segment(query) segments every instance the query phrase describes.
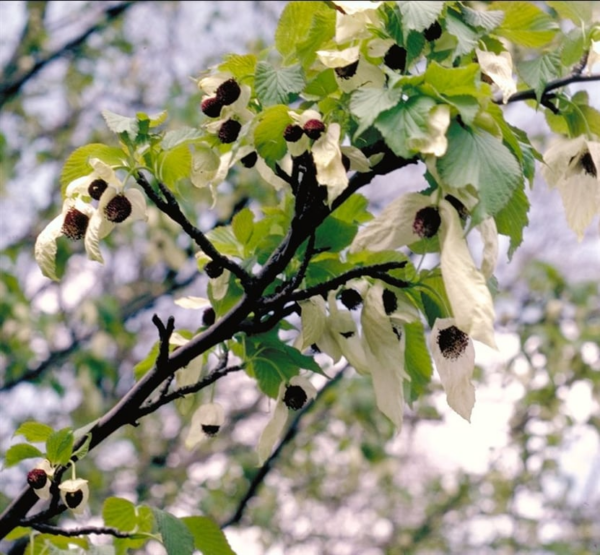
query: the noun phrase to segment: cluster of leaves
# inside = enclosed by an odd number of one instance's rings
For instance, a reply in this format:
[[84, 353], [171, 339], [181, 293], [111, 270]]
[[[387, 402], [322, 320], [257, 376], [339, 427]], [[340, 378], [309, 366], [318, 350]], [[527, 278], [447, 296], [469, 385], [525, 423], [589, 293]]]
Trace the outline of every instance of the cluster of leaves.
[[[103, 111], [105, 123], [118, 136], [118, 147], [93, 142], [78, 149], [66, 160], [60, 180], [65, 207], [52, 235], [35, 250], [46, 275], [53, 277], [57, 235], [80, 236], [67, 227], [77, 206], [97, 225], [93, 232], [82, 228], [90, 258], [99, 261], [100, 225], [127, 223], [108, 214], [106, 201], [73, 185], [82, 181], [86, 187], [105, 175], [113, 198], [121, 196], [141, 209], [139, 188], [198, 245], [197, 268], [209, 277], [206, 294], [212, 315], [194, 329], [178, 329], [182, 349], [173, 349], [173, 327], [158, 325], [161, 339], [132, 372], [138, 381], [129, 397], [149, 396], [162, 382], [164, 399], [174, 376], [188, 382], [182, 371], [193, 359], [202, 359], [195, 392], [207, 384], [209, 355], [235, 354], [262, 393], [274, 399], [281, 397], [282, 387], [303, 371], [324, 373], [307, 346], [315, 345], [336, 361], [343, 354], [358, 371], [372, 377], [379, 409], [400, 427], [405, 397], [411, 404], [426, 392], [432, 375], [432, 351], [452, 407], [468, 420], [474, 401], [470, 380], [473, 366], [454, 353], [464, 367], [459, 377], [443, 371], [442, 333], [452, 326], [461, 345], [476, 339], [493, 346], [494, 311], [491, 293], [499, 233], [510, 238], [510, 255], [521, 244], [529, 207], [524, 184], [533, 180], [535, 160], [543, 160], [524, 132], [507, 122], [495, 94], [498, 88], [506, 102], [521, 95], [546, 111], [550, 128], [571, 138], [599, 135], [600, 113], [589, 106], [587, 95], [553, 91], [554, 80], [581, 75], [586, 63], [573, 70], [599, 36], [586, 7], [566, 2], [548, 2], [549, 12], [529, 2], [495, 2], [478, 11], [462, 2], [398, 2], [291, 2], [284, 8], [275, 37], [275, 47], [256, 55], [231, 55], [196, 80], [201, 93], [196, 122], [185, 128], [166, 130], [167, 112], [129, 117]], [[217, 526], [202, 517], [178, 519], [167, 513], [114, 498], [105, 501], [104, 524], [134, 536], [115, 540], [116, 553], [141, 545], [157, 529], [169, 553], [190, 553], [195, 549], [225, 553], [224, 548], [204, 546], [206, 527]], [[278, 204], [242, 209], [226, 224], [204, 234], [186, 216], [190, 188], [209, 188], [214, 198], [225, 184], [243, 180], [252, 174], [276, 189]], [[375, 219], [359, 189], [377, 176], [420, 161], [424, 163], [426, 187], [398, 198], [384, 215]], [[90, 435], [71, 444], [57, 454], [54, 430], [45, 434], [46, 457], [55, 465], [71, 465], [104, 437]], [[473, 229], [481, 231], [485, 245], [481, 268], [473, 261], [464, 236]], [[536, 57], [518, 64], [519, 86], [514, 84], [508, 44], [530, 50]], [[6, 456], [9, 465], [43, 453], [31, 444], [14, 445]], [[349, 290], [359, 294], [360, 319], [338, 307]], [[424, 269], [413, 263], [417, 255], [439, 252], [440, 266]], [[564, 17], [578, 26], [566, 34], [559, 25]], [[36, 431], [21, 430], [32, 443], [41, 439]], [[436, 332], [428, 350], [425, 323]], [[125, 176], [113, 186], [114, 171]], [[509, 70], [508, 84], [500, 70]]]

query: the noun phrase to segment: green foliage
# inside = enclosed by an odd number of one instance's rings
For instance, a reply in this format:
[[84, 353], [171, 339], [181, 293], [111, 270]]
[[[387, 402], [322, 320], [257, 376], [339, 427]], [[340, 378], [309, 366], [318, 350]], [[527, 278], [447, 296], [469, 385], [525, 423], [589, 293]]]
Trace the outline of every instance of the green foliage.
[[228, 542], [226, 537], [215, 522], [206, 517], [195, 516], [197, 517], [184, 517], [181, 520], [187, 527], [192, 534], [194, 539], [194, 547], [200, 551], [204, 555], [235, 555]]

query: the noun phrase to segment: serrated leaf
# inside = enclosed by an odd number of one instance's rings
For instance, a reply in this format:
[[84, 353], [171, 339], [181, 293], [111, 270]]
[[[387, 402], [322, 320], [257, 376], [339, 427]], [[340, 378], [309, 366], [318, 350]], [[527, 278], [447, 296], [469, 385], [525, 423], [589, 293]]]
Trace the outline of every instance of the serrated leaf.
[[54, 432], [53, 428], [45, 424], [33, 421], [29, 421], [20, 425], [13, 435], [14, 436], [20, 435], [24, 436], [27, 441], [32, 443], [41, 442], [45, 442], [50, 435]]
[[207, 233], [207, 237], [221, 254], [233, 256], [242, 256], [240, 245], [236, 236], [235, 235], [231, 226], [219, 226], [214, 228]]
[[137, 118], [122, 116], [108, 110], [103, 110], [102, 115], [106, 123], [110, 130], [117, 134], [126, 133], [132, 138], [136, 136], [139, 130], [139, 122]]
[[42, 457], [43, 453], [39, 449], [32, 445], [25, 443], [23, 443], [12, 445], [5, 454], [4, 463], [4, 468], [8, 468], [17, 464], [23, 460], [33, 458]]
[[494, 217], [497, 227], [498, 233], [510, 237], [510, 246], [508, 252], [509, 259], [511, 259], [515, 251], [520, 245], [523, 239], [523, 233], [529, 222], [528, 217], [529, 205], [529, 201], [524, 191], [524, 186], [519, 186], [514, 192], [511, 198], [505, 207]]
[[573, 0], [565, 1], [555, 1], [551, 0], [546, 3], [556, 11], [561, 18], [571, 20], [578, 26], [589, 23], [593, 19], [592, 6], [592, 2], [588, 1], [577, 1]]
[[403, 92], [399, 89], [384, 89], [367, 87], [367, 88], [358, 89], [352, 93], [350, 103], [350, 110], [352, 114], [358, 118], [360, 125], [356, 132], [357, 136], [373, 124], [379, 114], [397, 105], [401, 98]]
[[458, 95], [468, 95], [475, 96], [478, 92], [474, 81], [479, 74], [480, 69], [478, 64], [473, 63], [457, 68], [447, 68], [442, 66], [433, 60], [428, 66], [425, 72], [425, 82], [429, 83], [438, 93], [449, 96]]
[[359, 193], [354, 193], [350, 198], [332, 212], [331, 216], [341, 221], [352, 224], [358, 224], [365, 223], [374, 217], [368, 212], [369, 200]]
[[168, 116], [168, 111], [164, 110], [159, 113], [154, 115], [150, 115], [144, 112], [139, 112], [136, 114], [138, 121], [142, 122], [148, 122], [148, 127], [151, 128], [160, 126], [161, 124], [165, 122]]
[[335, 253], [340, 251], [349, 246], [357, 232], [358, 228], [358, 224], [353, 224], [339, 220], [332, 216], [330, 216], [317, 228], [315, 242], [315, 249], [324, 250]]
[[162, 537], [162, 542], [167, 552], [167, 555], [193, 555], [194, 547], [194, 537], [186, 525], [179, 519], [167, 512], [155, 508], [151, 508], [158, 530]]
[[504, 12], [500, 11], [480, 10], [475, 10], [461, 5], [461, 11], [463, 15], [465, 22], [471, 26], [484, 28], [488, 32], [490, 32], [500, 25], [504, 19]]
[[464, 129], [457, 123], [453, 121], [448, 132], [448, 149], [445, 155], [437, 160], [437, 167], [443, 180], [452, 187], [460, 188], [470, 184], [478, 189], [483, 212], [481, 214], [495, 215], [507, 204], [517, 186], [523, 181], [521, 168], [514, 156], [501, 141], [486, 131], [477, 128], [471, 129]]
[[549, 43], [554, 37], [558, 29], [556, 22], [532, 2], [518, 1], [498, 2], [488, 5], [489, 10], [499, 10], [504, 12], [505, 18], [501, 25], [496, 29], [496, 33], [519, 45], [534, 48], [539, 48]]
[[219, 71], [231, 73], [236, 80], [243, 81], [246, 77], [254, 75], [257, 62], [256, 56], [252, 54], [241, 55], [233, 54], [225, 56], [225, 62], [219, 66]]
[[380, 114], [375, 121], [375, 126], [382, 134], [387, 144], [398, 157], [409, 158], [416, 152], [409, 148], [408, 139], [428, 138], [428, 124], [429, 112], [435, 104], [434, 100], [428, 97], [416, 96]]
[[262, 61], [257, 64], [255, 76], [255, 91], [260, 102], [266, 107], [278, 104], [286, 104], [290, 102], [292, 94], [298, 93], [302, 91], [305, 85], [304, 75], [301, 66], [299, 65], [277, 69], [267, 62]]
[[476, 47], [478, 42], [479, 34], [457, 17], [451, 13], [448, 13], [446, 20], [446, 28], [449, 34], [453, 35], [459, 41], [455, 50], [455, 56], [461, 56], [473, 51]]
[[161, 147], [165, 150], [169, 150], [181, 144], [194, 141], [203, 137], [205, 135], [198, 129], [188, 127], [184, 127], [179, 129], [168, 131], [164, 136], [161, 142]]
[[111, 166], [115, 166], [122, 165], [126, 158], [125, 154], [121, 149], [114, 147], [109, 147], [103, 144], [97, 143], [92, 143], [76, 149], [67, 159], [63, 167], [60, 178], [61, 190], [63, 197], [68, 184], [81, 177], [91, 174], [93, 170], [89, 163], [90, 158], [97, 158]]
[[403, 19], [404, 29], [413, 30], [420, 32], [426, 29], [434, 23], [442, 13], [444, 6], [444, 2], [440, 1], [430, 1], [426, 2], [418, 1], [398, 1], [397, 4]]
[[410, 385], [410, 402], [414, 401], [425, 392], [427, 385], [430, 381], [433, 371], [431, 359], [425, 338], [424, 327], [421, 322], [414, 322], [403, 325], [406, 337], [405, 356], [405, 369], [411, 378]]
[[247, 207], [236, 213], [232, 220], [232, 229], [235, 236], [242, 245], [246, 245], [253, 233], [254, 213]]
[[194, 539], [194, 546], [204, 555], [236, 555], [232, 549], [225, 535], [216, 523], [207, 517], [191, 516], [193, 517], [185, 517], [181, 519], [191, 533]]
[[158, 158], [158, 172], [160, 180], [170, 188], [174, 188], [178, 181], [190, 175], [192, 162], [192, 155], [190, 149], [187, 144], [181, 144], [174, 148], [161, 152]]
[[53, 465], [65, 465], [69, 460], [72, 454], [74, 439], [74, 437], [72, 429], [67, 427], [53, 433], [47, 438], [46, 445], [46, 456]]
[[307, 98], [315, 97], [318, 99], [326, 97], [338, 90], [338, 86], [333, 69], [327, 69], [327, 70], [320, 72], [317, 77], [308, 83], [303, 92], [303, 96]]
[[275, 48], [285, 57], [295, 52], [297, 45], [305, 40], [309, 33], [312, 25], [313, 17], [316, 13], [330, 9], [320, 2], [311, 2], [293, 1], [287, 3], [281, 14], [275, 34]]
[[115, 497], [109, 497], [104, 502], [102, 510], [102, 515], [106, 526], [115, 528], [119, 530], [127, 532], [132, 531], [136, 528], [137, 520], [136, 510], [134, 504], [126, 499]]
[[335, 34], [336, 18], [336, 14], [335, 10], [327, 9], [327, 10], [314, 13], [310, 28], [305, 39], [298, 43], [296, 49], [296, 53], [305, 71], [317, 59], [316, 51], [320, 49], [324, 43], [334, 38]]
[[287, 125], [291, 123], [291, 119], [288, 113], [288, 107], [283, 105], [269, 107], [260, 114], [258, 123], [254, 132], [254, 142], [258, 153], [265, 161], [271, 167], [287, 153], [287, 146], [283, 134]]
[[546, 85], [550, 81], [560, 76], [562, 68], [558, 52], [551, 52], [537, 56], [531, 60], [519, 63], [517, 67], [517, 71], [525, 83], [535, 90], [538, 102], [540, 101]]

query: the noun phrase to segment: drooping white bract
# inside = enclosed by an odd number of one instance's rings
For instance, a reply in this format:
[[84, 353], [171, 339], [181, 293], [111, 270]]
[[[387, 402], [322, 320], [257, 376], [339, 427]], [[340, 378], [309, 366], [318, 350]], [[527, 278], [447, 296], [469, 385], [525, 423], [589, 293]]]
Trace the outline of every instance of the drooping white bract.
[[412, 150], [417, 150], [423, 154], [431, 154], [437, 157], [443, 156], [446, 152], [448, 144], [446, 133], [450, 123], [450, 107], [444, 103], [433, 107], [430, 112], [427, 122], [428, 131], [428, 135], [424, 137], [414, 138], [410, 138], [407, 143]]
[[368, 27], [373, 25], [378, 26], [382, 24], [376, 10], [383, 2], [357, 1], [334, 1], [333, 4], [342, 10], [337, 12], [336, 17], [336, 30], [335, 39], [337, 43], [342, 44], [354, 39], [370, 37], [371, 35]]
[[583, 135], [573, 139], [560, 138], [547, 151], [544, 156], [544, 163], [541, 168], [542, 175], [550, 187], [557, 187], [561, 196], [568, 224], [581, 242], [586, 229], [595, 216], [600, 213], [600, 142], [586, 139]]
[[592, 40], [590, 46], [589, 52], [585, 68], [583, 73], [588, 76], [592, 74], [593, 69], [596, 64], [600, 62], [600, 41], [596, 41]]
[[[354, 46], [341, 50], [321, 50], [316, 52], [318, 58], [321, 64], [326, 67], [336, 69], [335, 78], [338, 85], [341, 90], [346, 93], [350, 93], [359, 87], [374, 88], [383, 88], [385, 84], [386, 78], [385, 73], [377, 66], [370, 63], [364, 57], [360, 55], [360, 50], [358, 46]], [[347, 75], [343, 75], [343, 69], [351, 67], [352, 71], [349, 71]]]
[[403, 421], [403, 408], [404, 402], [403, 381], [410, 378], [404, 368], [405, 335], [400, 328], [395, 331], [390, 318], [385, 309], [383, 301], [384, 288], [378, 283], [370, 287], [364, 299], [361, 317], [361, 324], [363, 335], [363, 344], [367, 367], [371, 374], [378, 408], [384, 414], [391, 420], [399, 431]]
[[513, 70], [512, 57], [508, 51], [504, 51], [499, 54], [482, 50], [476, 49], [477, 58], [482, 71], [485, 74], [496, 84], [502, 93], [503, 97], [503, 103], [506, 104], [508, 100], [517, 90], [517, 86], [513, 76]]
[[[257, 449], [259, 466], [262, 466], [271, 454], [276, 443], [281, 437], [288, 420], [290, 410], [297, 410], [301, 408], [316, 397], [317, 391], [315, 387], [305, 378], [301, 376], [295, 376], [290, 379], [289, 384], [281, 382], [279, 389], [278, 395], [271, 419], [267, 424], [260, 436]], [[295, 405], [292, 409], [287, 407], [285, 400], [288, 388], [299, 388], [304, 394], [305, 398], [302, 406]], [[300, 390], [295, 391], [302, 396]]]
[[62, 482], [59, 487], [61, 498], [63, 502], [74, 514], [78, 515], [82, 514], [87, 506], [89, 497], [89, 490], [88, 481], [83, 479], [70, 479]]
[[52, 483], [52, 479], [54, 475], [55, 469], [46, 458], [39, 463], [28, 474], [28, 482], [38, 497], [43, 500], [47, 500], [51, 497], [50, 490]]
[[[90, 226], [90, 221], [96, 211], [91, 205], [84, 202], [80, 199], [68, 198], [63, 202], [62, 213], [50, 222], [44, 229], [37, 238], [34, 249], [34, 256], [43, 274], [50, 279], [57, 281], [56, 268], [57, 239], [62, 236], [68, 236], [72, 239], [78, 239], [88, 234]], [[98, 245], [92, 245], [92, 241], [86, 241], [85, 246], [89, 257], [93, 258]], [[75, 227], [75, 234], [68, 229]]]
[[189, 431], [185, 441], [185, 445], [187, 449], [192, 450], [204, 440], [215, 436], [224, 422], [225, 414], [223, 406], [218, 403], [208, 403], [200, 406], [192, 417]]
[[317, 173], [317, 180], [319, 184], [327, 187], [328, 195], [328, 203], [330, 207], [333, 202], [346, 188], [349, 182], [347, 173], [342, 161], [342, 156], [340, 144], [340, 137], [341, 129], [339, 123], [332, 123], [327, 126], [326, 132], [319, 137], [312, 146], [311, 150]]
[[495, 315], [492, 297], [483, 274], [477, 269], [469, 251], [458, 213], [454, 207], [446, 200], [440, 200], [439, 207], [441, 219], [440, 232], [440, 239], [441, 247], [440, 260], [443, 280], [457, 326], [465, 333], [471, 337], [486, 344], [492, 348], [496, 348], [494, 336], [494, 323]]
[[447, 397], [448, 404], [452, 409], [469, 422], [475, 401], [475, 389], [471, 381], [474, 369], [475, 354], [471, 338], [457, 327], [454, 319], [450, 318], [438, 319], [435, 322], [430, 335], [430, 349], [439, 375]]

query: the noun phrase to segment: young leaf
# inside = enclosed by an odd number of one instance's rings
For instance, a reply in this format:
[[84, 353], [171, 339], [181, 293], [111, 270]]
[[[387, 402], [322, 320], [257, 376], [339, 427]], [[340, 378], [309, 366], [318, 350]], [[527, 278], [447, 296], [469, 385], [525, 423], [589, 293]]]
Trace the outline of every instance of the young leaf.
[[265, 161], [271, 167], [287, 153], [287, 146], [283, 134], [287, 125], [291, 123], [291, 119], [288, 113], [288, 107], [283, 105], [277, 105], [268, 108], [260, 114], [258, 123], [254, 132], [254, 138], [255, 146], [259, 154]]
[[181, 520], [187, 527], [193, 536], [194, 540], [194, 546], [204, 555], [236, 555], [232, 549], [224, 533], [215, 522], [206, 517], [195, 516], [193, 517], [183, 517]]
[[46, 442], [46, 455], [49, 461], [54, 465], [63, 465], [67, 463], [71, 457], [72, 453], [74, 438], [72, 428], [64, 428], [56, 432], [53, 432], [48, 438]]
[[90, 158], [97, 158], [109, 165], [113, 166], [122, 165], [126, 158], [125, 154], [121, 149], [114, 147], [109, 147], [103, 144], [96, 143], [92, 143], [76, 149], [67, 159], [63, 167], [60, 178], [61, 190], [64, 198], [65, 190], [69, 183], [81, 177], [91, 174], [93, 170], [89, 163]]
[[265, 107], [280, 104], [288, 103], [292, 94], [301, 92], [305, 84], [304, 75], [302, 69], [299, 65], [277, 69], [266, 62], [262, 61], [257, 64], [255, 76], [255, 88], [257, 96], [260, 101]]
[[515, 189], [507, 205], [494, 216], [498, 232], [511, 238], [508, 253], [509, 260], [523, 241], [523, 232], [528, 223], [529, 201], [524, 191], [524, 185], [522, 184]]
[[15, 432], [12, 436], [23, 435], [27, 441], [32, 443], [45, 442], [49, 436], [55, 431], [48, 425], [33, 421], [29, 421], [22, 424]]
[[122, 531], [128, 532], [134, 530], [137, 524], [137, 517], [134, 504], [124, 498], [110, 497], [103, 502], [102, 515], [106, 526], [115, 528]]
[[537, 48], [545, 45], [553, 39], [558, 29], [556, 22], [532, 2], [519, 1], [503, 2], [498, 1], [487, 6], [489, 10], [500, 10], [504, 12], [505, 18], [501, 25], [496, 29], [496, 33], [517, 44], [526, 47]]
[[549, 52], [549, 53], [537, 56], [532, 60], [521, 62], [518, 66], [518, 72], [521, 77], [529, 86], [535, 90], [538, 102], [540, 101], [545, 87], [548, 82], [560, 76], [562, 68], [559, 53], [557, 52]]
[[425, 392], [427, 384], [430, 382], [433, 369], [424, 333], [424, 325], [420, 322], [412, 322], [404, 325], [404, 332], [406, 336], [405, 359], [405, 369], [411, 378], [410, 385], [410, 397], [409, 401], [414, 401]]
[[444, 5], [444, 1], [430, 1], [426, 2], [416, 1], [397, 1], [403, 20], [404, 28], [421, 32], [425, 30], [435, 22], [443, 11]]
[[179, 519], [167, 512], [155, 508], [151, 508], [158, 530], [162, 537], [162, 542], [167, 552], [167, 555], [192, 555], [194, 550], [194, 537], [186, 525]]
[[17, 464], [23, 460], [30, 458], [43, 457], [43, 453], [39, 449], [32, 445], [25, 443], [20, 443], [10, 447], [6, 453], [4, 463], [4, 468], [8, 468]]

